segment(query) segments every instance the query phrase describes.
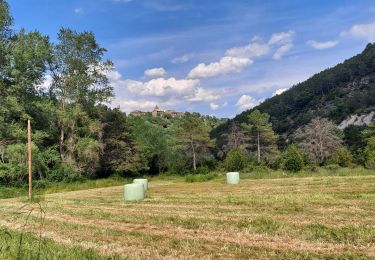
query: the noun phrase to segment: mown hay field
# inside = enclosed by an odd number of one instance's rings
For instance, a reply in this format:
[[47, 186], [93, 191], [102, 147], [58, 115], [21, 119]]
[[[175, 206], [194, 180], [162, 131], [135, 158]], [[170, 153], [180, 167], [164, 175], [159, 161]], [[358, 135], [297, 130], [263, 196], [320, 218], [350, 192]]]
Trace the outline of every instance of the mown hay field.
[[8, 199], [0, 200], [0, 227], [19, 232], [27, 232], [50, 239], [59, 246], [87, 249], [99, 256], [119, 258], [143, 259], [147, 258], [158, 259], [169, 258], [200, 259], [315, 259], [319, 258], [340, 259], [375, 259], [375, 175], [364, 176], [320, 177], [301, 177], [266, 179], [245, 179], [238, 185], [226, 185], [222, 179], [199, 183], [186, 183], [182, 181], [155, 180], [150, 182], [150, 187], [145, 200], [141, 202], [123, 202], [123, 187], [102, 188], [45, 195], [39, 203], [46, 214], [41, 226], [39, 204], [26, 204], [25, 199]]

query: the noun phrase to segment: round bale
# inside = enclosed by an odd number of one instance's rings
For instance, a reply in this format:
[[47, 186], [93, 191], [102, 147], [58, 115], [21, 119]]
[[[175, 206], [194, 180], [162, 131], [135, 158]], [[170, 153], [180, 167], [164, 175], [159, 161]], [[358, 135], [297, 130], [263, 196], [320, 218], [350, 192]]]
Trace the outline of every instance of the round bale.
[[146, 179], [135, 179], [134, 178], [133, 183], [138, 183], [143, 184], [145, 192], [146, 191], [148, 190], [148, 180]]
[[227, 179], [227, 183], [230, 184], [239, 184], [240, 181], [239, 172], [228, 172], [226, 175]]
[[144, 193], [145, 193], [143, 184], [139, 183], [131, 183], [133, 184], [128, 184], [124, 185], [124, 199], [127, 201], [136, 201], [143, 200], [144, 198]]

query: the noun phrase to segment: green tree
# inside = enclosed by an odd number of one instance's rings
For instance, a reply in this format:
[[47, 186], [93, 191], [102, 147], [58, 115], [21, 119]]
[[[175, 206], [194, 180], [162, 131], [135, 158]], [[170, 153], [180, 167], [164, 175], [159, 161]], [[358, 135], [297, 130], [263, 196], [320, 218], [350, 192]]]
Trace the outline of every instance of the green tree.
[[277, 152], [276, 142], [278, 137], [272, 129], [272, 125], [269, 121], [269, 115], [265, 113], [261, 113], [260, 111], [256, 109], [248, 115], [248, 121], [242, 125], [246, 132], [250, 144], [249, 148], [250, 148], [252, 152], [256, 151], [257, 162], [260, 163], [263, 157], [266, 161], [271, 161], [274, 156]]
[[[106, 101], [112, 96], [112, 88], [109, 84], [107, 73], [114, 67], [111, 61], [103, 61], [103, 57], [106, 50], [97, 43], [93, 32], [85, 32], [79, 33], [69, 29], [62, 28], [58, 34], [59, 43], [53, 46], [53, 58], [50, 64], [50, 69], [53, 82], [50, 88], [50, 95], [57, 99], [59, 111], [58, 127], [60, 132], [59, 143], [60, 157], [64, 161], [75, 165], [77, 154], [77, 148], [75, 144], [79, 142], [79, 137], [88, 138], [93, 138], [98, 141], [99, 130], [94, 133], [92, 131], [86, 132], [82, 130], [92, 130], [94, 125], [98, 125], [90, 115], [94, 112], [96, 104]], [[96, 149], [91, 149], [91, 152], [99, 153], [101, 144], [93, 145], [94, 141], [90, 141], [90, 147]], [[83, 160], [88, 158], [84, 156], [78, 156]], [[90, 158], [94, 158], [91, 153]]]
[[197, 168], [197, 163], [202, 159], [205, 154], [209, 153], [209, 148], [213, 147], [213, 142], [210, 137], [209, 132], [209, 128], [204, 121], [199, 115], [187, 113], [181, 119], [177, 132], [177, 139], [192, 161], [193, 170], [195, 171]]
[[239, 171], [243, 169], [245, 167], [246, 163], [246, 158], [241, 149], [237, 148], [235, 148], [230, 151], [225, 159], [224, 164], [225, 162], [225, 167], [227, 171]]
[[125, 114], [118, 109], [110, 109], [102, 105], [100, 115], [100, 120], [103, 125], [103, 134], [102, 138], [104, 147], [101, 159], [102, 166], [105, 177], [113, 173], [121, 174], [132, 173], [134, 174], [141, 170], [140, 159], [140, 152], [137, 148], [135, 141], [130, 131], [130, 127]]
[[349, 150], [348, 149], [344, 147], [340, 147], [334, 152], [331, 159], [330, 158], [330, 163], [336, 164], [341, 166], [342, 167], [347, 167], [351, 165], [353, 161], [353, 157]]
[[293, 145], [288, 146], [283, 155], [283, 168], [288, 171], [296, 172], [301, 171], [304, 165], [304, 161], [303, 158], [296, 145], [292, 144]]
[[366, 142], [366, 146], [364, 150], [364, 157], [365, 166], [368, 168], [375, 169], [375, 120], [373, 120], [369, 125], [363, 132], [363, 137], [365, 138]]

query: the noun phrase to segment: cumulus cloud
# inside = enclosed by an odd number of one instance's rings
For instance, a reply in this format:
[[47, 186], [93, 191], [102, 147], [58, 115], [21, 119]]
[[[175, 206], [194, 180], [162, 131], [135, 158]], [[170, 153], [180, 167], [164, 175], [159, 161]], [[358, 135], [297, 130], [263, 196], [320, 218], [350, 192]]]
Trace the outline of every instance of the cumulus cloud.
[[172, 77], [167, 79], [161, 78], [157, 78], [146, 82], [142, 82], [133, 80], [125, 80], [125, 84], [128, 90], [133, 93], [144, 96], [163, 97], [187, 97], [193, 95], [199, 85], [199, 80], [191, 79], [186, 79], [178, 80]]
[[308, 40], [306, 44], [312, 47], [312, 48], [320, 50], [325, 49], [331, 48], [337, 45], [338, 43], [338, 41], [336, 40], [332, 40], [328, 41], [320, 42], [313, 40]]
[[192, 55], [190, 54], [187, 54], [183, 55], [179, 57], [177, 57], [171, 60], [172, 63], [175, 64], [179, 64], [188, 62], [191, 59]]
[[144, 70], [144, 75], [148, 77], [161, 77], [165, 76], [166, 72], [164, 68], [160, 67], [161, 68], [155, 68], [149, 69], [145, 71]]
[[213, 92], [214, 91], [208, 90], [200, 87], [194, 90], [194, 94], [193, 96], [188, 98], [187, 101], [194, 102], [202, 102], [206, 101], [207, 102], [217, 100], [221, 97]]
[[239, 111], [244, 111], [252, 108], [259, 104], [259, 101], [250, 96], [246, 95], [242, 95], [238, 100], [236, 104], [236, 108], [237, 107]]
[[247, 58], [239, 58], [235, 57], [225, 56], [219, 62], [215, 62], [205, 65], [207, 64], [202, 63], [198, 65], [189, 72], [188, 78], [203, 78], [212, 77], [220, 75], [223, 75], [234, 72], [239, 72], [245, 67], [253, 62], [253, 61]]
[[220, 105], [213, 102], [211, 102], [210, 105], [210, 109], [214, 111], [218, 109], [219, 109]]
[[277, 49], [273, 56], [273, 59], [278, 60], [282, 58], [286, 52], [288, 52], [293, 46], [294, 45], [290, 43], [288, 44], [283, 45]]
[[274, 96], [279, 95], [289, 89], [287, 88], [280, 88], [282, 89], [278, 89], [271, 95]]
[[373, 23], [361, 24], [357, 24], [353, 25], [350, 29], [341, 33], [341, 36], [346, 36], [348, 35], [357, 38], [366, 38], [367, 40], [372, 42], [375, 41], [375, 22], [371, 22]]

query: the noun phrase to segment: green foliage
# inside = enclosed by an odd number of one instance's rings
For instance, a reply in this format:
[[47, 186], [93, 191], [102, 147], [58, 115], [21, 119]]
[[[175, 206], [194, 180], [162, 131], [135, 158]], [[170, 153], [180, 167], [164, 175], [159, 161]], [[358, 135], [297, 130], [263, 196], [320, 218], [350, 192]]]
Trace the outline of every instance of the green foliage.
[[194, 114], [186, 113], [181, 119], [178, 125], [177, 130], [177, 136], [176, 138], [178, 143], [192, 161], [193, 170], [197, 170], [197, 165], [205, 159], [205, 155], [209, 154], [209, 149], [213, 146], [213, 142], [211, 139], [209, 134], [210, 128], [206, 121], [198, 114]]
[[225, 160], [225, 169], [228, 171], [240, 171], [245, 167], [246, 163], [246, 158], [242, 151], [241, 150], [237, 148], [238, 149], [232, 149], [228, 154]]
[[278, 152], [276, 144], [277, 136], [273, 130], [270, 121], [270, 117], [267, 113], [263, 113], [258, 110], [255, 110], [249, 114], [246, 123], [243, 123], [242, 126], [245, 130], [247, 134], [249, 141], [249, 150], [252, 155], [256, 156], [258, 165], [263, 161], [269, 165], [274, 161], [277, 156]]
[[304, 165], [304, 161], [303, 158], [298, 149], [295, 145], [291, 144], [286, 150], [283, 155], [283, 160], [284, 160], [283, 164], [283, 168], [288, 171], [295, 172], [301, 171]]
[[342, 167], [347, 167], [352, 165], [353, 157], [349, 150], [347, 148], [343, 147], [337, 149], [332, 156], [332, 157], [329, 161], [329, 163], [336, 164]]
[[365, 166], [370, 169], [375, 169], [375, 136], [368, 138], [367, 145], [365, 149], [364, 156], [365, 154]]

